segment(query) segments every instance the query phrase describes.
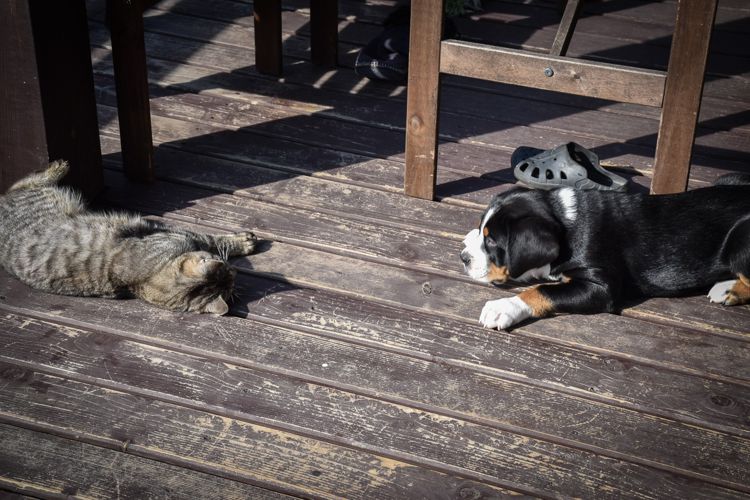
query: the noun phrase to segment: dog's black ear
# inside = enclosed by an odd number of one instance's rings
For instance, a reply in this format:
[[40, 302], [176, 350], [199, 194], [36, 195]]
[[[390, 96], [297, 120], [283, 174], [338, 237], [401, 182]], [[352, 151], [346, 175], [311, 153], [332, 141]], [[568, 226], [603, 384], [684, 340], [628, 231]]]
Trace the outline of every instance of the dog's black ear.
[[528, 270], [541, 267], [551, 263], [558, 257], [560, 250], [558, 235], [554, 224], [539, 217], [526, 217], [508, 224], [508, 237], [507, 254], [508, 270], [511, 277], [519, 277]]

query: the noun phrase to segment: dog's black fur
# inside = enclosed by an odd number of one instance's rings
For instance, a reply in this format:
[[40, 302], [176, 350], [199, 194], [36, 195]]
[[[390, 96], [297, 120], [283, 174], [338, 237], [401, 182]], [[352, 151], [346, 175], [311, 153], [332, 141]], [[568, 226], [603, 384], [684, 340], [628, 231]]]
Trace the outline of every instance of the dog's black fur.
[[[719, 179], [714, 186], [671, 195], [624, 194], [593, 191], [573, 191], [574, 206], [565, 206], [557, 192], [517, 188], [496, 196], [487, 209], [494, 214], [485, 222], [483, 250], [495, 268], [505, 268], [511, 280], [530, 269], [550, 265], [550, 276], [560, 279], [559, 283], [539, 285], [536, 290], [546, 307], [535, 307], [533, 317], [557, 312], [576, 313], [612, 312], [619, 309], [627, 298], [647, 296], [672, 296], [704, 291], [719, 281], [750, 277], [750, 175], [730, 174]], [[575, 212], [574, 220], [566, 219], [572, 208]]]

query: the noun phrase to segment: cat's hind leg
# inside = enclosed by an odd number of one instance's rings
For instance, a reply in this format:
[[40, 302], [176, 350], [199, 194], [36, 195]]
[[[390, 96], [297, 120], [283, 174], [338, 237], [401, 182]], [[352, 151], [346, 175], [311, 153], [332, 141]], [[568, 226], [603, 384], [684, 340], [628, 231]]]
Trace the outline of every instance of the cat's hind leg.
[[62, 178], [69, 172], [69, 164], [63, 160], [58, 160], [49, 164], [48, 168], [43, 171], [35, 173], [21, 179], [11, 186], [8, 192], [21, 189], [32, 189], [57, 185]]

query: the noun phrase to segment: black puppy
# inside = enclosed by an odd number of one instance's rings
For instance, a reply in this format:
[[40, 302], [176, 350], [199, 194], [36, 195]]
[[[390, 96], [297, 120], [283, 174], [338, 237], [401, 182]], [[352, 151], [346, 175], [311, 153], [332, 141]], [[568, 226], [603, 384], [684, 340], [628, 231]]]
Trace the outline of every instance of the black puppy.
[[750, 175], [731, 174], [722, 177], [711, 187], [670, 195], [624, 194], [563, 188], [552, 191], [516, 189], [494, 196], [479, 225], [466, 236], [461, 256], [468, 274], [478, 281], [500, 284], [510, 280], [523, 282], [531, 279], [553, 281], [526, 290], [514, 297], [486, 302], [479, 321], [486, 327], [504, 329], [530, 317], [539, 318], [558, 312], [571, 313], [614, 312], [620, 307], [624, 298], [642, 296], [673, 296], [711, 289], [708, 295], [711, 302], [733, 305], [750, 302]]

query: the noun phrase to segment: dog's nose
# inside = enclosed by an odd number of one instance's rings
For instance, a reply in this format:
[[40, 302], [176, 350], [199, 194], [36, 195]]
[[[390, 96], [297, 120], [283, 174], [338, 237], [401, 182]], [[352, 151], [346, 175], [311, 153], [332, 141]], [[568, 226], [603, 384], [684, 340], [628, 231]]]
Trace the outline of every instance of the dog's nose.
[[461, 252], [460, 253], [460, 258], [462, 262], [466, 265], [467, 265], [470, 263], [471, 259], [467, 252], [463, 251]]

